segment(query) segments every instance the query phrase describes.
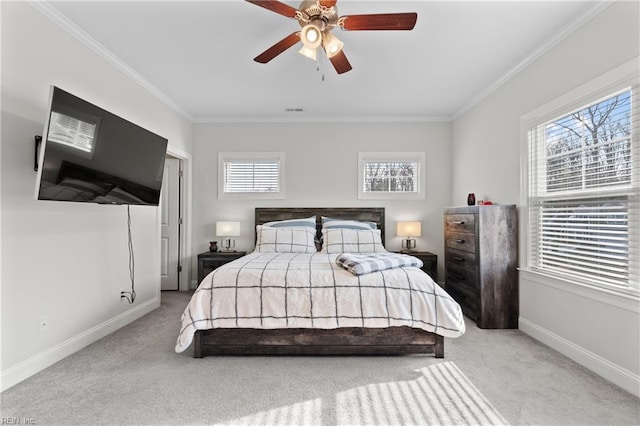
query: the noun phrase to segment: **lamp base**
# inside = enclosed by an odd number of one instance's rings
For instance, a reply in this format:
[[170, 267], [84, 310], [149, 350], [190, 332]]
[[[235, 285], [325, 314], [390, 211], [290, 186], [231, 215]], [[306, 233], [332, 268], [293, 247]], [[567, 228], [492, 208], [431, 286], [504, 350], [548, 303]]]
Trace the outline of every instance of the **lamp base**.
[[409, 251], [407, 252], [415, 251], [416, 249], [416, 240], [414, 239], [406, 239], [402, 240], [402, 247], [403, 251]]
[[226, 238], [224, 239], [222, 239], [222, 244], [223, 250], [221, 250], [227, 252], [231, 252], [235, 251], [235, 241], [234, 239]]

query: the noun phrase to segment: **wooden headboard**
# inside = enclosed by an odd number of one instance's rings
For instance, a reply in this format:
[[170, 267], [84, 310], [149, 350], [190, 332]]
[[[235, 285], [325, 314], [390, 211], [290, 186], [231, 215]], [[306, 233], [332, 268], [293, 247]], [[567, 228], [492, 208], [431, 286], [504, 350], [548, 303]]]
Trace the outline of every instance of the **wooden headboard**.
[[376, 207], [352, 208], [339, 207], [333, 208], [314, 208], [305, 207], [303, 208], [255, 208], [255, 225], [259, 225], [267, 222], [308, 217], [316, 215], [316, 223], [317, 235], [320, 236], [322, 225], [321, 220], [321, 216], [343, 219], [375, 222], [377, 226], [381, 231], [381, 239], [384, 246], [385, 239], [385, 209]]

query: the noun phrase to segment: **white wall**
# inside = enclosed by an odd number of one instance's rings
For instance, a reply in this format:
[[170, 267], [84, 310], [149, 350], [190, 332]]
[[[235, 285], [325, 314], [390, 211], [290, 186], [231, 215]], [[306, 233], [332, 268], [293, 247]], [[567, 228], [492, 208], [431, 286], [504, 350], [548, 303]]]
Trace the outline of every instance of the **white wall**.
[[[638, 56], [640, 52], [640, 35], [639, 31], [640, 2], [616, 2], [535, 61], [480, 103], [453, 122], [452, 129], [452, 197], [455, 201], [468, 192], [476, 192], [478, 196], [504, 203], [518, 203], [522, 195], [520, 191], [520, 147], [521, 139], [520, 120], [523, 115], [543, 104]], [[607, 296], [595, 290], [569, 288], [553, 280], [544, 280], [531, 274], [520, 273], [520, 328], [634, 393], [640, 396], [640, 308], [637, 301], [622, 297]], [[521, 241], [524, 234], [521, 222]]]
[[[133, 306], [120, 300], [120, 290], [130, 288], [128, 264], [126, 207], [38, 201], [34, 200], [36, 174], [33, 170], [34, 135], [42, 135], [50, 85], [54, 84], [169, 139], [169, 149], [183, 153], [191, 153], [192, 126], [190, 122], [172, 110], [105, 60], [50, 21], [28, 4], [21, 2], [1, 2], [2, 46], [1, 215], [1, 309], [2, 389], [6, 388], [151, 310], [159, 305], [160, 261], [158, 208], [141, 206], [131, 208], [137, 298]], [[49, 324], [47, 333], [38, 333], [38, 320], [45, 316]]]
[[[386, 240], [388, 249], [400, 249], [401, 239], [395, 236], [396, 221], [405, 220], [422, 220], [423, 234], [417, 241], [417, 248], [439, 254], [439, 264], [443, 262], [443, 209], [449, 205], [450, 184], [449, 157], [450, 125], [446, 123], [310, 123], [302, 124], [272, 123], [268, 124], [197, 124], [194, 128], [193, 162], [194, 202], [192, 251], [195, 255], [208, 249], [208, 242], [215, 239], [215, 222], [219, 220], [241, 220], [241, 237], [237, 239], [237, 249], [251, 251], [254, 247], [254, 208], [275, 206], [292, 207], [386, 207]], [[357, 185], [358, 152], [371, 151], [426, 151], [426, 199], [406, 201], [378, 200], [358, 200]], [[285, 151], [285, 176], [286, 200], [217, 200], [217, 153], [229, 151]], [[192, 268], [196, 268], [195, 259]]]

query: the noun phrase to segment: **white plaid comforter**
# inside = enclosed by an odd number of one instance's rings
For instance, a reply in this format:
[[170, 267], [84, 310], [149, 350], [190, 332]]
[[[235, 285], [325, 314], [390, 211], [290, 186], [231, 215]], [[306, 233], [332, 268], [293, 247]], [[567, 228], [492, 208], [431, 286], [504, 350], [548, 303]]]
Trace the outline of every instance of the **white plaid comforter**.
[[343, 327], [359, 327], [382, 328], [393, 326], [407, 326], [421, 329], [448, 337], [458, 337], [464, 333], [465, 325], [460, 306], [424, 272], [415, 267], [400, 267], [359, 276], [355, 276], [335, 263], [338, 254], [314, 253], [258, 253], [254, 252], [218, 268], [203, 279], [182, 315], [182, 325], [175, 348], [176, 352], [182, 352], [190, 346], [195, 330], [215, 328], [251, 328], [264, 329], [287, 328], [312, 328], [331, 329]]

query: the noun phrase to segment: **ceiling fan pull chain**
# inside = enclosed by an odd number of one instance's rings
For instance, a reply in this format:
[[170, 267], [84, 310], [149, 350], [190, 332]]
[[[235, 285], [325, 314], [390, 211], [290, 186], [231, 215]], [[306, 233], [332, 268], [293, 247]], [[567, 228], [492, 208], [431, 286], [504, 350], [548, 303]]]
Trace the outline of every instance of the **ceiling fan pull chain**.
[[[321, 72], [321, 67], [322, 55], [318, 55], [317, 60], [317, 72]], [[325, 80], [325, 75], [323, 70], [321, 76], [321, 81], [324, 82]]]
[[320, 65], [319, 60], [317, 66], [317, 71], [319, 72], [321, 72], [321, 80], [323, 83], [325, 80], [325, 75], [323, 70], [322, 73], [320, 69]]

